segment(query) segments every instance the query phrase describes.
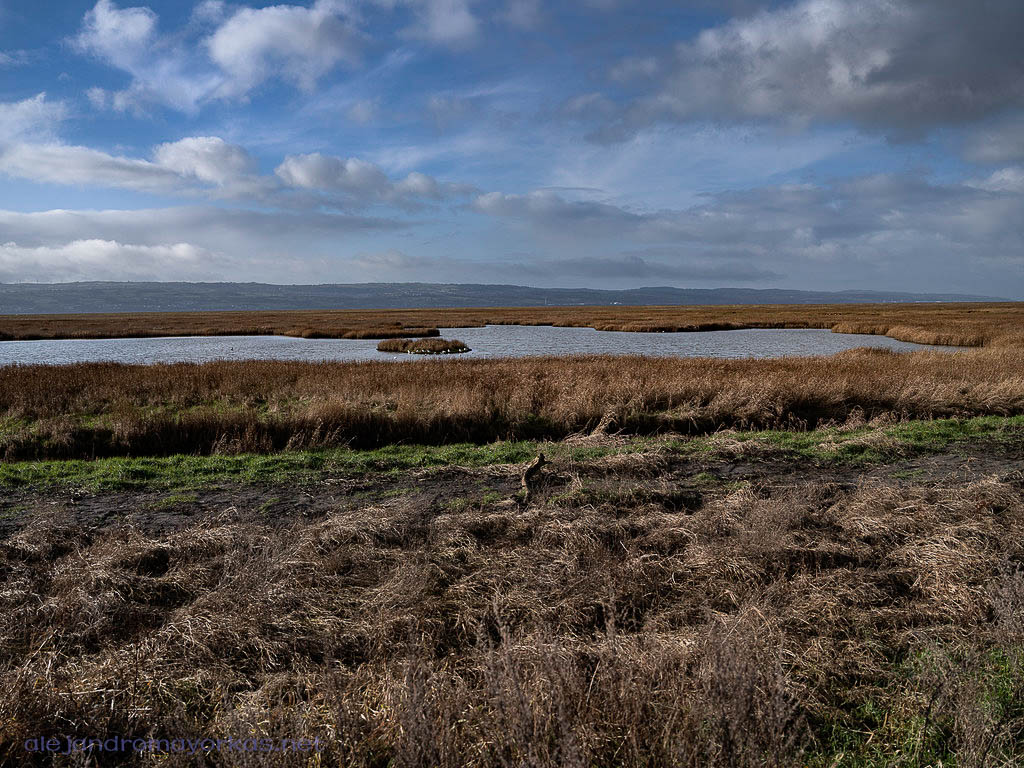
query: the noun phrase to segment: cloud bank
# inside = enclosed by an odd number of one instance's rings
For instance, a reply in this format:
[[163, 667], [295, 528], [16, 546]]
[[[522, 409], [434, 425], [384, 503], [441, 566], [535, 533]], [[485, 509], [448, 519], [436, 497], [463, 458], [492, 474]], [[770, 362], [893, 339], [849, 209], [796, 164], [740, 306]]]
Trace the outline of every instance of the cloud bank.
[[981, 7], [953, 0], [738, 0], [722, 3], [649, 0], [296, 0], [257, 4], [224, 0], [91, 0], [40, 46], [26, 26], [24, 49], [0, 56], [0, 67], [19, 67], [0, 105], [0, 241], [4, 247], [1, 280], [105, 278], [118, 274], [135, 279], [255, 279], [277, 281], [439, 280], [609, 286], [742, 284], [831, 289], [957, 290], [1024, 297], [1024, 59], [1019, 52], [1024, 6], [1016, 0], [987, 0]]
[[797, 125], [818, 121], [848, 121], [900, 140], [918, 136], [937, 125], [965, 123], [1000, 113], [1012, 105], [1024, 107], [1024, 58], [1020, 54], [1019, 30], [1024, 29], [1024, 5], [1014, 0], [993, 0], [982, 7], [954, 0], [802, 0], [709, 28], [658, 57], [626, 58], [611, 67], [610, 78], [635, 85], [640, 93], [595, 135], [614, 140], [658, 121], [719, 120], [775, 120]]

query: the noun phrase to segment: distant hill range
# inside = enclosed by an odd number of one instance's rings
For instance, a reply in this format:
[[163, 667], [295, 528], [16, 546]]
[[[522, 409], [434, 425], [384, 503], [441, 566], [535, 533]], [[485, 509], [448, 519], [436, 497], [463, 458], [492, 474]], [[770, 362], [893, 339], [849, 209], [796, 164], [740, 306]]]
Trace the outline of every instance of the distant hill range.
[[656, 287], [620, 290], [542, 288], [508, 285], [408, 283], [374, 283], [306, 285], [280, 285], [253, 283], [97, 282], [47, 284], [0, 284], [0, 314], [248, 310], [435, 308], [513, 306], [628, 305], [695, 305], [998, 301], [991, 297], [956, 294], [927, 294], [863, 291], [831, 292], [733, 288], [695, 289]]

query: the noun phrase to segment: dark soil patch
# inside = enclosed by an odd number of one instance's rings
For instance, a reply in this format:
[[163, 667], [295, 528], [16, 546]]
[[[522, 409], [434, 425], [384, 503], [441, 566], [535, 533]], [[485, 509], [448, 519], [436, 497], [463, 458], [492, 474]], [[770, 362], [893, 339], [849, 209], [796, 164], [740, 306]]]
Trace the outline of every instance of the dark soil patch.
[[[59, 513], [73, 523], [94, 530], [129, 522], [148, 535], [165, 533], [201, 521], [257, 522], [281, 526], [343, 510], [353, 510], [399, 498], [409, 507], [434, 515], [450, 509], [481, 508], [501, 499], [518, 502], [520, 466], [510, 465], [475, 468], [451, 466], [354, 479], [341, 477], [295, 486], [231, 484], [181, 495], [173, 491], [135, 491], [92, 494], [79, 491], [13, 491], [0, 498], [0, 538], [6, 538], [35, 518]], [[998, 444], [972, 443], [938, 454], [906, 458], [860, 467], [842, 463], [818, 464], [777, 455], [695, 459], [670, 454], [633, 461], [622, 457], [569, 464], [555, 461], [545, 472], [535, 502], [570, 493], [582, 483], [592, 502], [631, 507], [648, 502], [678, 510], [699, 508], [705, 495], [722, 494], [742, 483], [764, 496], [805, 485], [851, 488], [868, 479], [901, 486], [965, 483], [990, 475], [1012, 484], [1024, 484], [1024, 460], [1019, 449]]]

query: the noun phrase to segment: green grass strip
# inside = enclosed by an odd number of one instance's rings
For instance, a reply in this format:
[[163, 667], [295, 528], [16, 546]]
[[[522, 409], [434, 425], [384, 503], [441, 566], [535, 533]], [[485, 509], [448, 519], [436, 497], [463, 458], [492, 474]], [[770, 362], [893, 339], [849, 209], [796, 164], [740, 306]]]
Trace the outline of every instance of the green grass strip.
[[[530, 441], [440, 446], [396, 445], [373, 450], [338, 449], [234, 455], [110, 458], [93, 460], [27, 461], [0, 464], [0, 488], [45, 490], [72, 488], [95, 492], [133, 490], [196, 489], [232, 483], [251, 484], [300, 484], [338, 476], [354, 477], [427, 467], [448, 466], [476, 467], [528, 461], [541, 449], [551, 458], [584, 461], [620, 453], [634, 453], [660, 449], [694, 457], [713, 458], [718, 450], [715, 436], [688, 439], [643, 437], [619, 443], [570, 444], [564, 443], [543, 444]], [[817, 461], [861, 464], [891, 459], [895, 454], [936, 452], [977, 439], [1013, 444], [1024, 443], [1024, 416], [906, 422], [886, 428], [825, 429], [808, 432], [765, 431], [728, 433], [729, 440], [758, 442], [761, 447]]]

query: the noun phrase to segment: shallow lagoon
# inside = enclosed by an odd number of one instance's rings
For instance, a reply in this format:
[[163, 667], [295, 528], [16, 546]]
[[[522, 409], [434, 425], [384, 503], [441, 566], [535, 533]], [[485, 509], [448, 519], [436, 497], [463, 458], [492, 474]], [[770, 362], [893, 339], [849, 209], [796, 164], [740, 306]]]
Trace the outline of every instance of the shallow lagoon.
[[[651, 333], [598, 331], [590, 328], [497, 325], [474, 328], [441, 328], [442, 338], [463, 340], [473, 351], [458, 355], [458, 359], [589, 354], [732, 358], [829, 355], [851, 348], [868, 346], [903, 351], [926, 349], [949, 351], [957, 348], [919, 345], [874, 335], [840, 334], [820, 329], [756, 329], [701, 332]], [[267, 359], [310, 361], [420, 360], [430, 356], [378, 353], [376, 340], [307, 339], [278, 336], [222, 336], [214, 337], [170, 337], [135, 339], [84, 339], [0, 342], [0, 365], [21, 364], [65, 364], [83, 362], [145, 363]]]

